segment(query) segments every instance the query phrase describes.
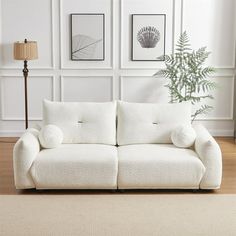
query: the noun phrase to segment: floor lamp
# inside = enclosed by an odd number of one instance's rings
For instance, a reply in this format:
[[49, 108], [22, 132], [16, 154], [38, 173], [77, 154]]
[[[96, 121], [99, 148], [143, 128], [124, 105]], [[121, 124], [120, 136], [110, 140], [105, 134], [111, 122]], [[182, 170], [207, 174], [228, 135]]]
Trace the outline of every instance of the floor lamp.
[[27, 64], [28, 60], [33, 60], [38, 58], [37, 42], [35, 41], [27, 41], [27, 39], [25, 39], [24, 42], [19, 42], [19, 41], [14, 43], [14, 59], [17, 60], [22, 60], [24, 61], [24, 65], [23, 74], [24, 78], [25, 106], [25, 127], [27, 130], [28, 126], [28, 105], [27, 86], [27, 81], [28, 75], [29, 69], [28, 71]]

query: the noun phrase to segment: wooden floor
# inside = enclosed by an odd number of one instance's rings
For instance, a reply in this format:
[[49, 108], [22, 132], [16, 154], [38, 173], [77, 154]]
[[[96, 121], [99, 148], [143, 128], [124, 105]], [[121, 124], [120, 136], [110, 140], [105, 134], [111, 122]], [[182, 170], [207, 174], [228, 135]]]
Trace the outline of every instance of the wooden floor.
[[[47, 190], [43, 191], [31, 190], [19, 191], [15, 189], [14, 184], [13, 177], [12, 154], [13, 147], [15, 142], [16, 142], [17, 138], [0, 138], [0, 194], [9, 194], [13, 195], [18, 194], [85, 194], [89, 193], [94, 194], [110, 194], [110, 191], [103, 191], [99, 190], [95, 191], [71, 190]], [[223, 155], [223, 177], [221, 189], [213, 191], [197, 191], [197, 193], [202, 194], [236, 194], [236, 145], [233, 138], [217, 138], [217, 142], [218, 142], [221, 148]], [[126, 193], [131, 194], [135, 194], [139, 193], [146, 194], [183, 194], [191, 194], [193, 191], [185, 190], [138, 190], [126, 191]]]

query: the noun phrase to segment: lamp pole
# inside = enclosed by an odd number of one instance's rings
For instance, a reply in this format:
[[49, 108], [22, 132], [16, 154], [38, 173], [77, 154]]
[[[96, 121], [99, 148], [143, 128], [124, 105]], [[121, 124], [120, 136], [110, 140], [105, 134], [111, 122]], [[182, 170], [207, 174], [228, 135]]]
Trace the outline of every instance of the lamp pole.
[[[23, 71], [24, 81], [25, 99], [25, 127], [27, 130], [28, 126], [28, 96], [27, 87], [27, 83], [28, 71], [29, 73], [27, 66], [27, 60], [24, 60], [24, 67]], [[24, 43], [27, 43], [27, 39], [26, 40], [25, 38]]]

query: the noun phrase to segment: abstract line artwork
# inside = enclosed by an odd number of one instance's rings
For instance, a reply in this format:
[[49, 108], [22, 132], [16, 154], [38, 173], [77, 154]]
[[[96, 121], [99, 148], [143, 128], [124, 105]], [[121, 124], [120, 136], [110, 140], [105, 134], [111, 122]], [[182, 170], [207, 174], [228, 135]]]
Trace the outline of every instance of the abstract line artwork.
[[91, 61], [104, 60], [104, 14], [71, 14], [71, 60], [80, 61]]

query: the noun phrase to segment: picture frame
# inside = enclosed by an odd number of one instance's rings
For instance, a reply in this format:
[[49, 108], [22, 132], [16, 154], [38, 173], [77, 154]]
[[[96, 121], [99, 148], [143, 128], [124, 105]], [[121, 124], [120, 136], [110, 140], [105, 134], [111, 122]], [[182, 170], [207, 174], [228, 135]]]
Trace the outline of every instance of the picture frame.
[[131, 33], [131, 61], [164, 61], [164, 57], [165, 53], [166, 28], [166, 14], [132, 14]]
[[71, 37], [71, 61], [105, 61], [105, 14], [101, 13], [70, 13]]

